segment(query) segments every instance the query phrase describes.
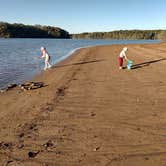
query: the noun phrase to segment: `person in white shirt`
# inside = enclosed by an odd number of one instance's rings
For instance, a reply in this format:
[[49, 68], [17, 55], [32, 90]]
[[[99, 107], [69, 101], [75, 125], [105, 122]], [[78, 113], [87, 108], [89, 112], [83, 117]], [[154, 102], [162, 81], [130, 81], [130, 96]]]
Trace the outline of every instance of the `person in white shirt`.
[[123, 69], [123, 59], [126, 59], [124, 60], [129, 61], [127, 57], [125, 52], [129, 49], [126, 47], [124, 47], [122, 51], [120, 53], [118, 57], [119, 67], [119, 69]]
[[46, 69], [51, 68], [50, 60], [50, 56], [47, 51], [45, 47], [41, 47], [41, 50], [42, 54], [41, 58], [44, 58], [45, 60], [45, 66], [44, 70], [48, 70]]

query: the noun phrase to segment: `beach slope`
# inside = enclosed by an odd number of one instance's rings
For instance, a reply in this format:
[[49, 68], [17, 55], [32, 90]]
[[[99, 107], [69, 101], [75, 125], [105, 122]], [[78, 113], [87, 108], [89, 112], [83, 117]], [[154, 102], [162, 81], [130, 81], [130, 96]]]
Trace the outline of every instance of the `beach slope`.
[[37, 82], [44, 82], [44, 87], [33, 90], [23, 91], [18, 87], [5, 93], [0, 94], [0, 165], [11, 166], [17, 165], [24, 166], [149, 166], [153, 165], [160, 166], [165, 166], [166, 162], [166, 114], [165, 110], [166, 106], [166, 44], [163, 43], [159, 44], [127, 45], [128, 49], [128, 57], [135, 62], [132, 70], [118, 70], [117, 57], [124, 45], [101, 46], [80, 49], [73, 55], [50, 70], [42, 73], [33, 80]]

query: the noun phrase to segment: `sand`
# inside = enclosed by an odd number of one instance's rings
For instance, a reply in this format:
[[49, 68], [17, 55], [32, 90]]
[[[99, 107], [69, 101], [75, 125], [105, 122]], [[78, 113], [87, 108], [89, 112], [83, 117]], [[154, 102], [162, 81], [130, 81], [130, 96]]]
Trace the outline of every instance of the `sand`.
[[129, 59], [133, 60], [135, 65], [132, 70], [119, 70], [117, 63], [117, 56], [124, 45], [103, 46], [99, 46], [81, 49], [72, 56], [59, 64], [52, 69], [41, 74], [35, 77], [33, 81], [40, 81], [44, 82], [45, 86], [35, 90], [23, 91], [18, 87], [5, 93], [0, 94], [0, 165], [5, 166], [106, 166], [166, 166], [166, 114], [165, 110], [166, 106], [166, 44], [162, 43], [160, 44], [126, 45], [129, 49], [128, 54]]

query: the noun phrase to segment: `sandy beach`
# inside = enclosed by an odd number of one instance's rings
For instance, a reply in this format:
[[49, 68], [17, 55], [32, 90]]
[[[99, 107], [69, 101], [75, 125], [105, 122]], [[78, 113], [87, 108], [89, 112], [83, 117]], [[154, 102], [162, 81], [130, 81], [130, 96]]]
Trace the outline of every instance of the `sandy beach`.
[[53, 68], [35, 77], [33, 81], [38, 82], [44, 82], [44, 87], [34, 90], [24, 91], [17, 87], [4, 93], [0, 93], [0, 165], [5, 166], [153, 166], [166, 166], [166, 160], [166, 73], [166, 43], [157, 44], [127, 45], [129, 51], [127, 52], [128, 58], [134, 61], [134, 65], [132, 70], [119, 70], [117, 62], [117, 57], [124, 45], [100, 46], [80, 49], [70, 57]]

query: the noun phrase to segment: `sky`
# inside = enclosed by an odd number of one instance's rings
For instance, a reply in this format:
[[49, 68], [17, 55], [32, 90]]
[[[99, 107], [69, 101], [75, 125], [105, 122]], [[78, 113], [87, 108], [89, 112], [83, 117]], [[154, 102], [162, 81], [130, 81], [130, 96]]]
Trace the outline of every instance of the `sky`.
[[35, 24], [54, 26], [59, 27], [66, 30], [70, 33], [95, 32], [107, 32], [115, 30], [146, 29], [166, 29], [166, 0], [0, 0], [0, 21], [12, 23], [21, 23], [31, 25], [37, 25]]

